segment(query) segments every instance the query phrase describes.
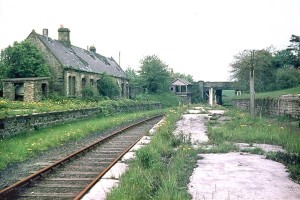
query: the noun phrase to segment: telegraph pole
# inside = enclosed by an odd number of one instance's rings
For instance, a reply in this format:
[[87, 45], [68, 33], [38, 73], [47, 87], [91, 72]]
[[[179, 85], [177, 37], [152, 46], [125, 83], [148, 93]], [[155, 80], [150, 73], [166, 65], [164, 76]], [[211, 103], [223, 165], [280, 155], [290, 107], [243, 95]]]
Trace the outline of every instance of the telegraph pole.
[[251, 59], [250, 76], [250, 114], [253, 119], [255, 116], [255, 99], [254, 82], [254, 50], [252, 50], [251, 53]]

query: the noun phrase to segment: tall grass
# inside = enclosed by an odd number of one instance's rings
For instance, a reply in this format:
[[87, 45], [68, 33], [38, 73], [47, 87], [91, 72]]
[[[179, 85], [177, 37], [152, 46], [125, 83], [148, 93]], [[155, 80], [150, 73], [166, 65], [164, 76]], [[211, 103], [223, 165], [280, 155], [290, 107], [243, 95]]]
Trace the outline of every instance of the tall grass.
[[[233, 119], [223, 124], [208, 123], [208, 134], [211, 141], [215, 146], [209, 150], [201, 150], [204, 152], [227, 152], [238, 149], [233, 143], [237, 142], [254, 143], [274, 144], [282, 146], [287, 151], [283, 153], [267, 153], [267, 158], [281, 162], [285, 164], [290, 172], [290, 176], [297, 182], [300, 182], [300, 128], [293, 124], [293, 123], [276, 119], [257, 117], [253, 120], [248, 114], [236, 109], [232, 109], [226, 113]], [[265, 153], [260, 149], [255, 149], [250, 153], [256, 153], [260, 154]]]
[[191, 173], [196, 163], [196, 151], [187, 144], [174, 137], [173, 132], [175, 123], [179, 118], [182, 110], [172, 110], [167, 114], [166, 121], [152, 138], [151, 143], [137, 152], [136, 159], [129, 164], [129, 169], [121, 178], [120, 185], [116, 188], [108, 195], [108, 199], [120, 199], [124, 200], [135, 199], [141, 199], [145, 200], [156, 199], [176, 199], [180, 200], [185, 199], [191, 199], [187, 191], [187, 184]]
[[30, 132], [22, 134], [10, 138], [0, 139], [0, 169], [5, 169], [9, 163], [17, 162], [22, 161], [30, 157], [48, 149], [52, 147], [60, 146], [69, 141], [76, 140], [84, 137], [92, 133], [104, 131], [104, 130], [115, 127], [122, 124], [139, 118], [156, 114], [164, 112], [161, 110], [156, 110], [152, 111], [149, 111], [134, 113], [121, 114], [109, 117], [96, 118], [84, 120], [73, 122], [67, 124], [59, 125]]
[[232, 117], [232, 120], [224, 124], [218, 128], [209, 127], [209, 136], [212, 141], [219, 140], [218, 142], [223, 141], [239, 142], [256, 143], [262, 143], [275, 144], [283, 146], [287, 151], [295, 153], [300, 153], [300, 135], [293, 129], [289, 126], [290, 124], [285, 125], [282, 123], [279, 125], [277, 121], [261, 117], [257, 117], [254, 119], [251, 118], [249, 114], [241, 111], [232, 109], [233, 110], [227, 111], [228, 115]]

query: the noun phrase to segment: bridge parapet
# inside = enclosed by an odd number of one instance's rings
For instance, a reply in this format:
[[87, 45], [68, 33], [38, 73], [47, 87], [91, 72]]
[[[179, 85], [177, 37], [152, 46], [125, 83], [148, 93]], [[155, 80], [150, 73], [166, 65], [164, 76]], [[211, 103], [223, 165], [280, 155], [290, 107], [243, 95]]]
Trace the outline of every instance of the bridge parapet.
[[210, 88], [214, 88], [216, 90], [241, 90], [241, 88], [238, 84], [237, 82], [204, 82], [203, 84], [203, 88], [204, 86], [205, 90], [208, 90]]

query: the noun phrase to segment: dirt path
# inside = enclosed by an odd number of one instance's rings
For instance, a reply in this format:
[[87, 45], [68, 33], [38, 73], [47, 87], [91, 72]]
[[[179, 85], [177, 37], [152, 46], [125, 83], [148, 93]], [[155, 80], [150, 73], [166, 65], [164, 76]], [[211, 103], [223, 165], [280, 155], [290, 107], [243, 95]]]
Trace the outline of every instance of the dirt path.
[[[284, 165], [267, 159], [263, 156], [237, 152], [231, 152], [233, 153], [221, 154], [200, 154], [200, 156], [204, 158], [198, 160], [198, 167], [195, 168], [190, 180], [188, 187], [189, 192], [194, 200], [206, 199], [213, 200], [253, 199], [292, 200], [300, 199], [300, 186], [288, 178], [288, 174]], [[177, 123], [178, 128], [176, 129], [175, 133], [179, 132], [191, 136], [191, 140], [196, 146], [206, 141], [206, 133], [205, 120], [208, 116], [200, 113], [200, 108], [189, 111], [189, 114], [184, 115], [181, 120]], [[220, 114], [223, 112], [215, 111]]]

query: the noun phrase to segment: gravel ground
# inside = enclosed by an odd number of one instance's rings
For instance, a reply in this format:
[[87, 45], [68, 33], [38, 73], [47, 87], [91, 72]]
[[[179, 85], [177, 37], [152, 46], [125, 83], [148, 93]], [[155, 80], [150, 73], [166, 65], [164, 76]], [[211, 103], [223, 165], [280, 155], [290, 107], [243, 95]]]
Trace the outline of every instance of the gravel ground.
[[98, 140], [106, 135], [124, 127], [131, 123], [129, 123], [101, 132], [93, 133], [86, 137], [78, 140], [69, 142], [61, 146], [48, 149], [48, 150], [28, 159], [28, 160], [21, 162], [11, 164], [4, 170], [0, 171], [0, 190], [8, 186], [21, 179], [26, 177], [32, 173], [37, 171], [46, 166], [54, 162], [59, 160], [68, 155]]

